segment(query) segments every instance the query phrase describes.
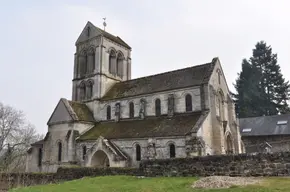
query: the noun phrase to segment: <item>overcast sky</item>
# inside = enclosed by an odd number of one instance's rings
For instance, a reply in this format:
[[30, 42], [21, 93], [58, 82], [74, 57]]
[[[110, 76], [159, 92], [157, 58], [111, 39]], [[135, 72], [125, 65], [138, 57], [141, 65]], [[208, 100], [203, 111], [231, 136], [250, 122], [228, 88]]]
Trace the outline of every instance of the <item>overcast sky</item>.
[[81, 0], [77, 1], [71, 0], [62, 1], [58, 0], [42, 1], [8, 1], [0, 0], [0, 102], [7, 104], [24, 111], [28, 120], [37, 127], [38, 132], [43, 133], [47, 131], [47, 122], [57, 103], [61, 97], [71, 99], [73, 64], [75, 48], [74, 44], [87, 21], [90, 21], [97, 26], [102, 27], [102, 18], [107, 17], [107, 31], [124, 39], [132, 48], [132, 77], [135, 78], [186, 67], [211, 61], [213, 57], [219, 57], [230, 89], [241, 68], [241, 62], [243, 58], [249, 58], [257, 41], [264, 40], [272, 47], [274, 52], [278, 53], [278, 60], [285, 78], [290, 80], [290, 1], [286, 0], [189, 0], [105, 0]]

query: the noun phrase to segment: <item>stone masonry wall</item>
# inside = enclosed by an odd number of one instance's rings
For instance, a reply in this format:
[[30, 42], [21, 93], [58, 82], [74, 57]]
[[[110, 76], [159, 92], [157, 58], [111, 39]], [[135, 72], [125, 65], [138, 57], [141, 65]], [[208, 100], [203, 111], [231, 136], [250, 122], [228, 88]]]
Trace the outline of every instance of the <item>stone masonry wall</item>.
[[[110, 140], [115, 144], [124, 152], [125, 152], [128, 157], [130, 157], [130, 162], [129, 166], [132, 167], [138, 167], [140, 163], [141, 162], [136, 160], [136, 144], [139, 144], [141, 148], [141, 159], [146, 159], [147, 152], [148, 138], [145, 138], [141, 139], [118, 139]], [[176, 157], [178, 158], [182, 158], [186, 157], [185, 144], [185, 138], [183, 137], [173, 138], [167, 137], [169, 138], [156, 138], [156, 158], [159, 159], [164, 159], [169, 158], [170, 154], [169, 153], [169, 144], [174, 144], [176, 148]], [[88, 150], [92, 147], [95, 142], [82, 142], [77, 144], [76, 151], [77, 155], [76, 155], [78, 159], [77, 160], [79, 163], [80, 161], [83, 166], [84, 160], [82, 159], [83, 153], [82, 146], [86, 146], [87, 150]]]
[[99, 168], [59, 168], [56, 173], [0, 173], [0, 192], [5, 191], [11, 188], [27, 186], [38, 185], [42, 185], [54, 183], [58, 183], [71, 180], [79, 179], [85, 177], [92, 177], [108, 175], [131, 175], [133, 176], [144, 175], [141, 169], [133, 168], [103, 168], [105, 169]]
[[120, 175], [143, 176], [151, 177], [162, 176], [194, 176], [199, 177], [215, 175], [232, 176], [290, 176], [290, 152], [280, 152], [282, 153], [249, 155], [247, 154], [232, 155], [208, 156], [189, 158], [163, 159], [155, 160], [147, 160], [141, 162], [140, 168], [84, 168], [86, 167], [78, 168], [59, 168], [57, 173], [47, 173], [43, 174], [35, 173], [20, 173], [0, 174], [0, 191], [3, 190], [14, 187], [35, 185], [53, 183], [57, 183], [70, 180], [79, 179], [86, 176], [95, 177], [95, 176], [114, 175]]
[[198, 177], [215, 175], [230, 176], [290, 176], [290, 152], [281, 152], [283, 153], [267, 154], [261, 154], [251, 155], [247, 154], [231, 155], [209, 156], [189, 158], [177, 159], [172, 159], [149, 161], [143, 161], [141, 168], [146, 176], [200, 176]]
[[107, 106], [110, 105], [112, 110], [111, 115], [112, 113], [112, 119], [114, 119], [115, 109], [115, 104], [120, 102], [121, 108], [121, 118], [129, 118], [129, 103], [132, 102], [134, 103], [134, 117], [139, 117], [140, 101], [142, 98], [146, 100], [146, 116], [155, 116], [155, 100], [160, 98], [161, 102], [161, 114], [168, 114], [168, 94], [174, 94], [175, 100], [175, 105], [174, 109], [176, 113], [183, 113], [186, 111], [185, 106], [185, 98], [186, 94], [190, 94], [192, 97], [192, 111], [201, 111], [200, 87], [193, 87], [195, 88], [190, 88], [179, 90], [173, 90], [164, 92], [156, 93], [145, 95], [135, 97], [115, 100], [109, 101], [104, 101], [99, 103], [98, 109], [94, 109], [98, 112], [98, 117], [94, 117], [100, 120], [107, 120], [106, 114]]
[[266, 143], [266, 142], [271, 145], [270, 151], [273, 152], [273, 153], [290, 151], [290, 136], [288, 135], [273, 135], [271, 136], [243, 136], [242, 139], [244, 143], [246, 151], [246, 153], [260, 153], [265, 151]]

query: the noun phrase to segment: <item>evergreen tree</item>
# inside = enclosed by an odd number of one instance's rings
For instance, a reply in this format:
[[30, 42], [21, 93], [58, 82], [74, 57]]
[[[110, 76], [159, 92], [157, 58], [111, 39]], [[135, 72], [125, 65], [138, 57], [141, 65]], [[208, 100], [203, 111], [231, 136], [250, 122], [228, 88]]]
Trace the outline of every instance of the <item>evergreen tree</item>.
[[260, 94], [259, 89], [258, 79], [259, 75], [252, 75], [259, 72], [258, 71], [258, 70], [254, 68], [253, 67], [245, 58], [242, 63], [242, 69], [241, 73], [238, 73], [239, 77], [236, 81], [235, 88], [237, 92], [237, 94], [232, 94], [234, 98], [236, 110], [238, 117], [242, 118], [245, 117], [251, 117], [259, 115], [259, 109], [255, 107], [256, 105], [255, 103], [259, 101]]
[[271, 46], [267, 46], [265, 42], [261, 41], [255, 45], [255, 49], [253, 49], [253, 54], [249, 61], [244, 60], [242, 66], [242, 71], [236, 81], [235, 88], [237, 92], [234, 96], [235, 101], [236, 105], [236, 109], [239, 117], [247, 117], [267, 115], [275, 115], [281, 113], [286, 113], [290, 111], [287, 102], [289, 99], [289, 82], [284, 80], [280, 67], [277, 62], [277, 54], [273, 54]]

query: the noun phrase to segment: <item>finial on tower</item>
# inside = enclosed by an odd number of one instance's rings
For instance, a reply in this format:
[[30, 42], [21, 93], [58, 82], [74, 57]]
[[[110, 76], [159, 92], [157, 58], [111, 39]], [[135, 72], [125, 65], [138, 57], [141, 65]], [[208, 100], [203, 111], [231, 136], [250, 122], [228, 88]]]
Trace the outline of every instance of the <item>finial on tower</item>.
[[107, 25], [106, 22], [106, 17], [102, 19], [105, 21], [103, 22], [104, 30], [104, 32]]

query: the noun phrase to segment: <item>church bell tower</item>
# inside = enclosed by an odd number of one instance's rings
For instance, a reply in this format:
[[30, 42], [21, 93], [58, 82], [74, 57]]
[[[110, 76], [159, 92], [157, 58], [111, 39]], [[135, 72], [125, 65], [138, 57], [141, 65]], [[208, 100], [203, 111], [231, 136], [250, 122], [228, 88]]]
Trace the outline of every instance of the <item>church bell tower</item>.
[[104, 21], [104, 30], [95, 26], [90, 22], [87, 23], [76, 42], [76, 50], [74, 62], [74, 66], [72, 96], [72, 100], [82, 102], [89, 103], [95, 100], [102, 98], [106, 92], [110, 89], [112, 85], [118, 82], [129, 80], [131, 79], [131, 47], [120, 38], [109, 33], [105, 29], [106, 24]]

